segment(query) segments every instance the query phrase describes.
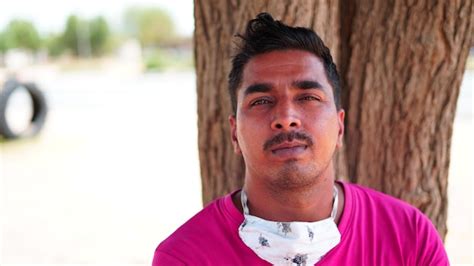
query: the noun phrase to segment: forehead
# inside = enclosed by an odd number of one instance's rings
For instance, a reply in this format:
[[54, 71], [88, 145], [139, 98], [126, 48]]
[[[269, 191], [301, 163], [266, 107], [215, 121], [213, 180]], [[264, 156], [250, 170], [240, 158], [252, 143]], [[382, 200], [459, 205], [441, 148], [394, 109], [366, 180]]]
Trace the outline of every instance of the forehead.
[[292, 83], [296, 80], [312, 80], [317, 81], [323, 85], [323, 87], [330, 88], [330, 86], [327, 79], [322, 61], [316, 56], [310, 52], [298, 50], [283, 50], [281, 51], [274, 51], [258, 55], [249, 60], [249, 61], [244, 68], [241, 88], [245, 88], [255, 83], [284, 84]]

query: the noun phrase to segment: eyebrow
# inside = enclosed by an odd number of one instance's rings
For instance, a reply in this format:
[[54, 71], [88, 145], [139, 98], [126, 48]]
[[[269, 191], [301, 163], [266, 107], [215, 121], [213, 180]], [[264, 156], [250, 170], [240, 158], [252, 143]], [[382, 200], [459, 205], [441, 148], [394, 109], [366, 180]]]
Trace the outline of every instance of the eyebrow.
[[323, 89], [323, 87], [319, 82], [312, 80], [297, 80], [292, 83], [293, 86], [303, 90], [310, 89]]
[[[313, 80], [299, 80], [292, 82], [292, 86], [296, 87], [296, 88], [304, 90], [309, 89], [318, 89], [322, 90], [323, 86], [318, 82]], [[244, 94], [246, 96], [253, 93], [264, 92], [268, 92], [274, 87], [269, 83], [257, 83], [249, 86], [245, 89]]]
[[272, 85], [268, 83], [256, 83], [258, 84], [253, 84], [249, 86], [245, 89], [244, 94], [246, 96], [253, 93], [262, 92], [267, 92], [271, 90], [272, 89]]

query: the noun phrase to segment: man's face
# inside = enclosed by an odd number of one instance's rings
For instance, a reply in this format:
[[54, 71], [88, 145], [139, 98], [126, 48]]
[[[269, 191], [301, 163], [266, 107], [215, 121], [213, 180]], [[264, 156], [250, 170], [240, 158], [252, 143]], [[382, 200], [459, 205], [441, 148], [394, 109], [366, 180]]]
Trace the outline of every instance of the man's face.
[[243, 155], [246, 167], [246, 176], [283, 188], [295, 188], [317, 182], [318, 177], [326, 178], [331, 161], [336, 148], [342, 145], [344, 110], [337, 111], [334, 100], [332, 88], [327, 79], [323, 65], [320, 59], [309, 52], [297, 50], [284, 50], [271, 52], [253, 57], [244, 67], [242, 83], [237, 92], [237, 114], [229, 118], [233, 144], [235, 152]]

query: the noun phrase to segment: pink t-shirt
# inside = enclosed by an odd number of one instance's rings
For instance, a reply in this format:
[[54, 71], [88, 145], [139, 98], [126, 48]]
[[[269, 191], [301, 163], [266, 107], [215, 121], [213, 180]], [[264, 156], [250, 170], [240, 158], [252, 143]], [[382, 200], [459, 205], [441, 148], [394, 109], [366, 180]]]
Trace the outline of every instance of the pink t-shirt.
[[[315, 265], [450, 265], [441, 240], [436, 230], [428, 218], [415, 208], [399, 200], [381, 193], [356, 185], [341, 182], [345, 196], [345, 206], [338, 227], [341, 234], [341, 242], [328, 253]], [[240, 240], [238, 233], [238, 228], [245, 218], [234, 205], [230, 194], [211, 203], [177, 230], [159, 245], [155, 252], [153, 266], [166, 265], [271, 265], [261, 259]]]

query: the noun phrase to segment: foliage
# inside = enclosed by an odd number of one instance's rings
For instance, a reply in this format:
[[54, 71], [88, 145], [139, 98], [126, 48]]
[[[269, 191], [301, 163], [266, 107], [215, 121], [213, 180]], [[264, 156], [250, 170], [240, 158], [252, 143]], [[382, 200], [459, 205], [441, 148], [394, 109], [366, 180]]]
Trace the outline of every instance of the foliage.
[[166, 56], [159, 50], [157, 48], [154, 52], [146, 56], [145, 57], [145, 69], [148, 71], [159, 71], [164, 70], [167, 64], [167, 60]]
[[66, 52], [78, 57], [101, 56], [117, 47], [126, 39], [135, 38], [139, 40], [145, 51], [145, 64], [148, 69], [162, 69], [170, 65], [180, 68], [187, 68], [192, 67], [192, 62], [188, 57], [169, 55], [161, 49], [165, 46], [174, 46], [180, 42], [175, 31], [175, 25], [167, 12], [157, 7], [130, 7], [124, 14], [124, 25], [125, 35], [113, 35], [105, 18], [101, 16], [90, 19], [86, 19], [73, 15], [68, 16], [63, 31], [58, 33], [50, 33], [40, 37], [32, 22], [17, 19], [10, 22], [4, 31], [0, 31], [0, 53], [4, 53], [11, 48], [23, 48], [35, 52], [40, 48], [46, 48], [50, 56], [55, 57], [59, 56]]
[[0, 53], [4, 53], [7, 49], [8, 48], [5, 41], [5, 34], [2, 32], [0, 32]]
[[188, 70], [193, 69], [194, 65], [191, 53], [184, 52], [180, 52], [176, 50], [170, 49], [166, 49], [154, 48], [146, 51], [145, 52], [144, 60], [145, 64], [145, 69], [148, 71], [154, 71], [171, 70], [169, 69], [178, 70]]
[[106, 21], [103, 17], [100, 16], [95, 18], [89, 22], [90, 36], [91, 49], [93, 54], [97, 56], [102, 55], [106, 51], [108, 38], [110, 37], [109, 27]]
[[138, 39], [143, 47], [156, 47], [166, 43], [174, 39], [176, 35], [175, 32], [175, 26], [170, 16], [163, 10], [159, 8], [153, 7], [148, 8], [144, 7], [133, 7], [126, 10], [124, 17], [125, 26], [125, 30], [127, 34]]
[[62, 41], [65, 48], [69, 50], [75, 55], [79, 55], [80, 53], [78, 31], [79, 27], [84, 27], [84, 22], [79, 20], [78, 16], [72, 15], [70, 16], [69, 16], [67, 20], [65, 29], [62, 36]]
[[109, 27], [105, 19], [100, 16], [88, 21], [80, 18], [74, 15], [70, 15], [67, 20], [65, 29], [62, 36], [62, 40], [64, 47], [70, 51], [75, 55], [85, 57], [92, 55], [101, 56], [106, 50], [108, 38], [110, 37]]
[[21, 20], [17, 19], [11, 21], [6, 28], [0, 35], [0, 51], [5, 51], [9, 49], [17, 48], [21, 48], [26, 49], [32, 51], [36, 51], [40, 48], [41, 44], [41, 40], [39, 35], [36, 29], [32, 23], [26, 20]]
[[65, 48], [62, 36], [58, 34], [49, 34], [43, 41], [44, 45], [45, 45], [49, 55], [53, 57], [57, 57], [61, 55], [64, 52]]

